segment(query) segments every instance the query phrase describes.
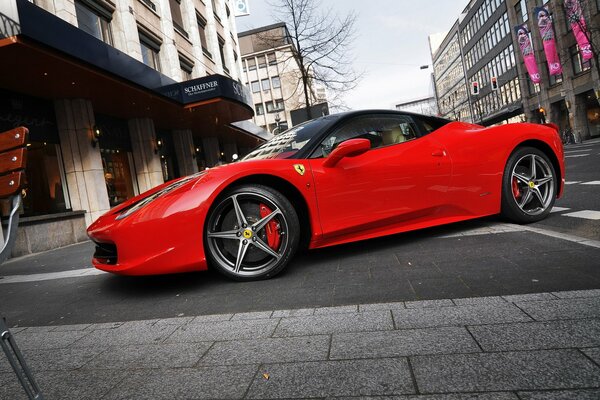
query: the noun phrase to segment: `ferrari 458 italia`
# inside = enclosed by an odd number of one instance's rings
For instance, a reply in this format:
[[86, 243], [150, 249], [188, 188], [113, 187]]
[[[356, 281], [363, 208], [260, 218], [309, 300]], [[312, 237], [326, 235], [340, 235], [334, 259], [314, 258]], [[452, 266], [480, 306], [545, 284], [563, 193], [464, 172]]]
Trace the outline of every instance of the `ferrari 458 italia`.
[[564, 153], [556, 126], [521, 123], [489, 127], [396, 111], [360, 111], [327, 116], [304, 123], [274, 137], [237, 162], [214, 168], [164, 184], [125, 202], [102, 216], [89, 227], [88, 234], [97, 245], [93, 260], [97, 268], [118, 274], [135, 275], [163, 274], [203, 270], [210, 267], [235, 280], [254, 280], [272, 277], [284, 269], [300, 246], [313, 249], [496, 214], [516, 223], [530, 223], [546, 218], [564, 187]]

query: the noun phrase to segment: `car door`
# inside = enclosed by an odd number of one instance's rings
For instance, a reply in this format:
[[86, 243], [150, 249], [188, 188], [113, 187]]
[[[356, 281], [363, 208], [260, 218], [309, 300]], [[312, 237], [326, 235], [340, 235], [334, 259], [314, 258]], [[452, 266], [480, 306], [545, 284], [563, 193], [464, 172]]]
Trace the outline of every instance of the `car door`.
[[[321, 224], [324, 240], [338, 236], [395, 227], [412, 220], [434, 215], [445, 202], [451, 174], [451, 163], [444, 148], [432, 138], [426, 135], [422, 124], [411, 115], [384, 115], [359, 116], [334, 129], [322, 142], [309, 161], [313, 174]], [[365, 138], [371, 140], [371, 149], [361, 155], [342, 158], [333, 168], [323, 165], [329, 154], [340, 143], [352, 138]]]

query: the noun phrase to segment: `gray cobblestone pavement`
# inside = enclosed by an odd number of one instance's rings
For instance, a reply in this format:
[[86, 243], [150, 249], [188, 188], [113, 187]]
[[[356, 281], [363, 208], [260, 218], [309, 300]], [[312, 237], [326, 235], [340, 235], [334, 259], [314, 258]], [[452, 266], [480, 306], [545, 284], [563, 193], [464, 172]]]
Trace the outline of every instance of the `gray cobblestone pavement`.
[[[32, 327], [11, 328], [47, 399], [400, 399], [427, 400], [600, 399], [600, 290], [588, 290], [477, 298], [403, 302], [215, 315], [112, 323]], [[3, 354], [0, 360], [0, 399], [26, 398]]]

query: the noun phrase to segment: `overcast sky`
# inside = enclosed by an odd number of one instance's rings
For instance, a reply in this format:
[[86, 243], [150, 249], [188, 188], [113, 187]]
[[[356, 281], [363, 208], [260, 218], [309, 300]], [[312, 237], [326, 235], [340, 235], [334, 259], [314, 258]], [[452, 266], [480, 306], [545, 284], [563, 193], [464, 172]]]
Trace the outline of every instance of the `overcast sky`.
[[[430, 82], [432, 69], [420, 70], [418, 66], [431, 64], [428, 35], [449, 30], [469, 1], [467, 0], [319, 0], [321, 7], [330, 7], [341, 15], [353, 10], [357, 13], [357, 39], [354, 47], [355, 69], [364, 72], [364, 76], [359, 86], [344, 97], [345, 104], [353, 109], [390, 108], [400, 102], [426, 96], [432, 91]], [[274, 23], [271, 9], [266, 0], [249, 0], [250, 16], [236, 17], [238, 32], [249, 30]]]

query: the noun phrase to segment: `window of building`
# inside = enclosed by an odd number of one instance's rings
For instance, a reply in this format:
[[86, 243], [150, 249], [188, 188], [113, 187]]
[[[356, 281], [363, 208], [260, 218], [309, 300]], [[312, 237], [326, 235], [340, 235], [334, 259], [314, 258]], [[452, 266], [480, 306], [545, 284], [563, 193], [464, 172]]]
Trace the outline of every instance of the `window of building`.
[[588, 70], [591, 68], [590, 60], [583, 62], [579, 49], [579, 45], [574, 45], [569, 48], [569, 52], [574, 74], [578, 74]]
[[248, 70], [251, 71], [256, 70], [256, 60], [255, 58], [251, 58], [247, 60], [248, 66]]
[[215, 18], [218, 22], [221, 22], [221, 20], [218, 14], [218, 9], [215, 0], [211, 0], [212, 7]]
[[281, 86], [281, 84], [279, 76], [275, 76], [271, 78], [272, 83], [272, 87], [275, 88], [280, 88]]
[[253, 93], [259, 93], [260, 91], [260, 85], [259, 81], [255, 81], [251, 82], [251, 88]]
[[266, 57], [264, 56], [258, 56], [258, 64], [259, 68], [266, 68]]
[[275, 53], [269, 53], [268, 55], [267, 53], [268, 64], [272, 66], [273, 66], [277, 64], [276, 57]]
[[262, 79], [261, 82], [261, 86], [263, 91], [268, 91], [270, 88], [270, 83], [268, 78], [266, 79]]
[[274, 103], [271, 101], [265, 103], [266, 107], [267, 113], [273, 113], [277, 111], [275, 108]]
[[208, 49], [208, 43], [206, 35], [206, 27], [207, 23], [205, 19], [199, 14], [196, 14], [196, 16], [202, 50], [204, 55], [212, 59], [212, 55]]
[[142, 59], [145, 64], [158, 71], [160, 71], [160, 59], [159, 61], [160, 44], [145, 34], [139, 31], [140, 48], [141, 46]]
[[264, 113], [264, 107], [262, 103], [258, 103], [260, 104], [255, 104], [256, 115], [263, 115]]
[[284, 109], [284, 103], [283, 99], [276, 99], [275, 102], [275, 110], [279, 111], [283, 111]]
[[187, 33], [184, 28], [183, 20], [181, 10], [181, 0], [169, 0], [170, 9], [174, 28], [180, 33], [187, 38], [189, 37]]
[[112, 46], [112, 34], [110, 26], [110, 22], [113, 14], [108, 10], [94, 2], [78, 0], [75, 3], [76, 14], [78, 26], [81, 29], [86, 32]]
[[192, 73], [194, 65], [194, 63], [186, 58], [180, 55], [179, 58], [180, 66], [182, 73], [182, 77], [183, 81], [191, 80], [192, 78]]
[[143, 4], [150, 8], [152, 11], [156, 12], [157, 10], [155, 3], [151, 0], [140, 0]]
[[220, 59], [221, 63], [223, 67], [223, 70], [227, 73], [229, 73], [229, 69], [226, 62], [225, 51], [224, 49], [225, 43], [224, 39], [219, 36], [218, 35], [218, 40]]
[[526, 22], [528, 19], [527, 5], [525, 0], [520, 0], [515, 6], [515, 10], [518, 21], [522, 23]]
[[562, 82], [563, 81], [563, 77], [561, 73], [560, 75], [550, 75], [549, 78], [549, 85], [552, 86], [553, 86]]

